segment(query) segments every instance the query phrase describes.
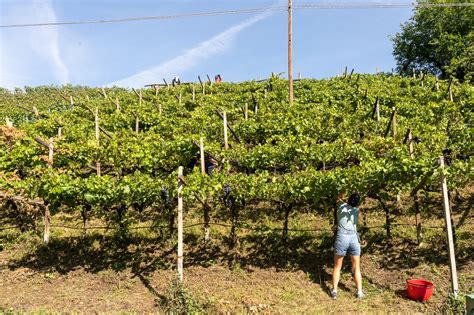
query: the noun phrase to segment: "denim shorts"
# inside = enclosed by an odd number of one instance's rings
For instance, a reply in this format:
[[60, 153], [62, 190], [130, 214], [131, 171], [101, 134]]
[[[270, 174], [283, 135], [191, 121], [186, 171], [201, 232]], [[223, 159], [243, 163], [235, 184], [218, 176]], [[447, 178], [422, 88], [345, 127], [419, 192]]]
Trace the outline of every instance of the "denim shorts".
[[348, 231], [344, 231], [338, 230], [336, 238], [334, 245], [334, 250], [336, 255], [341, 256], [346, 256], [346, 254], [353, 256], [360, 256], [361, 252], [360, 244], [359, 239], [357, 232]]

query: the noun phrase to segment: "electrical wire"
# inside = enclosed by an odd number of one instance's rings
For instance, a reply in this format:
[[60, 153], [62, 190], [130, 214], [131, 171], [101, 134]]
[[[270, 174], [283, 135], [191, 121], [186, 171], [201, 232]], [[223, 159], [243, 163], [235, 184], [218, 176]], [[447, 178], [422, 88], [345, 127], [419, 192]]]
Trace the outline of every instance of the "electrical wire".
[[[77, 25], [90, 24], [115, 23], [135, 22], [139, 21], [179, 19], [184, 18], [203, 17], [229, 15], [234, 14], [245, 14], [262, 12], [281, 11], [286, 11], [289, 7], [281, 5], [282, 6], [275, 6], [252, 8], [230, 10], [192, 13], [186, 13], [173, 15], [151, 16], [132, 17], [126, 18], [76, 21], [54, 22], [37, 23], [15, 24], [6, 24], [0, 25], [0, 28], [40, 27], [45, 26]], [[386, 9], [409, 8], [414, 8], [419, 7], [423, 8], [444, 7], [469, 7], [474, 6], [474, 3], [418, 3], [375, 3], [322, 3], [318, 4], [312, 3], [306, 3], [294, 5], [292, 9], [301, 10], [311, 9], [315, 10], [330, 9]]]

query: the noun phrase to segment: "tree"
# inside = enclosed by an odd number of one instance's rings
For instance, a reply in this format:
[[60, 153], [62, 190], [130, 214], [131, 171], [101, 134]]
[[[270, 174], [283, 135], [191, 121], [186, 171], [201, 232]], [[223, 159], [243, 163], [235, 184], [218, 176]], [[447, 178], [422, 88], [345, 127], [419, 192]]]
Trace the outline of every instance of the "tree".
[[[396, 34], [392, 39], [394, 45], [393, 54], [397, 62], [397, 70], [402, 74], [409, 74], [415, 69], [439, 75], [443, 78], [453, 76], [462, 81], [474, 81], [474, 6], [448, 7], [430, 7], [429, 4], [442, 3], [437, 0], [418, 1], [419, 6], [414, 9], [414, 14], [409, 21], [402, 25], [402, 31]], [[472, 0], [458, 0], [455, 2], [468, 4]]]

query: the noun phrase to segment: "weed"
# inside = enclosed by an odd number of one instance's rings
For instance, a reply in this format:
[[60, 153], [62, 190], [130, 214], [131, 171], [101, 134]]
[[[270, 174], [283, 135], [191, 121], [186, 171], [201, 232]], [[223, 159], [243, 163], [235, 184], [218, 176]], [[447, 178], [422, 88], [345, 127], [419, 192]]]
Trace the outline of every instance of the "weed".
[[440, 313], [445, 314], [464, 314], [466, 313], [465, 300], [465, 295], [463, 294], [459, 294], [456, 296], [450, 294], [445, 301], [440, 307]]
[[205, 307], [195, 300], [192, 296], [189, 291], [185, 289], [180, 281], [173, 281], [162, 299], [161, 304], [166, 314], [188, 314], [205, 313]]

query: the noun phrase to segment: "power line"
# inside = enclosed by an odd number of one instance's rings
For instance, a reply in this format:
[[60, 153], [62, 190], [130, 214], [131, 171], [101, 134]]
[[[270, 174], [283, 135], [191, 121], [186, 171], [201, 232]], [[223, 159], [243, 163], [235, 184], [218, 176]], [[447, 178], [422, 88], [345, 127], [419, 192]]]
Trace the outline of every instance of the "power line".
[[61, 22], [41, 23], [19, 24], [14, 24], [0, 25], [0, 28], [10, 28], [27, 27], [48, 26], [71, 25], [88, 24], [111, 23], [116, 23], [153, 20], [165, 20], [183, 18], [193, 17], [197, 17], [218, 16], [222, 15], [254, 13], [260, 12], [271, 11], [279, 11], [286, 10], [286, 6], [275, 6], [271, 7], [254, 8], [244, 9], [231, 10], [219, 11], [207, 12], [193, 13], [187, 13], [174, 15], [156, 16], [132, 17], [128, 18], [114, 19], [90, 20], [82, 21], [73, 21]]
[[[8, 24], [0, 25], [0, 28], [9, 28], [32, 27], [50, 26], [73, 25], [91, 24], [112, 23], [120, 23], [141, 21], [154, 20], [165, 20], [185, 18], [198, 17], [218, 16], [236, 14], [245, 14], [272, 11], [286, 11], [288, 6], [270, 6], [268, 7], [250, 8], [242, 9], [218, 11], [179, 14], [173, 15], [151, 16], [133, 17], [117, 19], [109, 19], [74, 21], [37, 23], [17, 24]], [[318, 4], [310, 3], [294, 5], [293, 8], [298, 10], [313, 9], [319, 10], [326, 9], [386, 9], [409, 8], [421, 7], [422, 8], [445, 7], [469, 7], [474, 6], [474, 3], [422, 3], [418, 4], [414, 3], [391, 3], [387, 4], [383, 3], [324, 3]]]

